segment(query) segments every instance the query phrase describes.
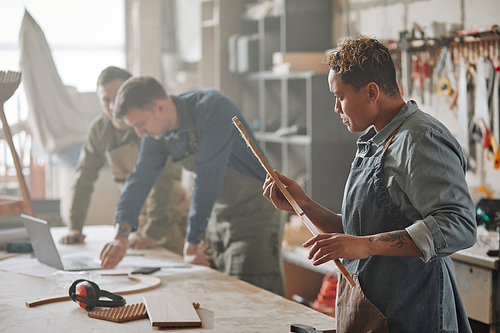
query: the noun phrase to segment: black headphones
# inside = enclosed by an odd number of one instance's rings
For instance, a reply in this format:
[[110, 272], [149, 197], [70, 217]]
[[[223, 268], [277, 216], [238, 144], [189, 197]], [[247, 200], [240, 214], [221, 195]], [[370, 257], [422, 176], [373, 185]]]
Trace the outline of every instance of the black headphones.
[[[80, 306], [90, 312], [94, 307], [98, 306], [107, 307], [117, 307], [122, 306], [126, 304], [126, 300], [121, 296], [104, 290], [100, 290], [97, 284], [91, 281], [83, 279], [75, 280], [69, 289], [69, 294], [70, 298]], [[102, 296], [111, 299], [111, 301], [104, 300], [100, 301], [99, 298]]]

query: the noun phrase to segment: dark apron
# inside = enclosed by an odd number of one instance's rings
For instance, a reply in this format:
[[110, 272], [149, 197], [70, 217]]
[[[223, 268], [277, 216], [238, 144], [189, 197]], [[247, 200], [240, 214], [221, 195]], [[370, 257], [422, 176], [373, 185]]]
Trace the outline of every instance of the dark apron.
[[[231, 168], [227, 168], [223, 186], [212, 211], [207, 228], [207, 234], [213, 254], [216, 269], [226, 274], [248, 282], [278, 294], [284, 295], [281, 256], [281, 244], [283, 232], [283, 226], [280, 221], [279, 212], [262, 196], [262, 182], [238, 172]], [[175, 162], [187, 170], [194, 172], [197, 154], [196, 152]], [[194, 141], [196, 137], [194, 131], [189, 132], [190, 146], [198, 146]]]
[[124, 182], [126, 178], [133, 170], [134, 165], [137, 160], [140, 148], [134, 141], [111, 150], [105, 152], [107, 161], [110, 167], [116, 182], [119, 184], [120, 191], [122, 190]]
[[[337, 332], [403, 332], [407, 333], [442, 332], [442, 314], [439, 310], [443, 295], [442, 276], [443, 263], [439, 259], [425, 263], [417, 257], [372, 256], [361, 260], [343, 260], [344, 265], [357, 281], [356, 287], [351, 288], [342, 276], [339, 280], [337, 310]], [[344, 197], [342, 212], [344, 230], [346, 234], [364, 236], [404, 229], [413, 223], [401, 213], [390, 197], [384, 180], [383, 167], [383, 157], [398, 128], [389, 137], [381, 155], [370, 157], [356, 157], [352, 165]]]

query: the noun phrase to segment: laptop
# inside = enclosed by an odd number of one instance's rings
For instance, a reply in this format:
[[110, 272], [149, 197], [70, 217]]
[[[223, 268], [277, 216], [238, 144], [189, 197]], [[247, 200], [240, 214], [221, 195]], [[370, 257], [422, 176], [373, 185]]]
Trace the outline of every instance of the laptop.
[[101, 262], [98, 258], [85, 257], [81, 256], [75, 257], [61, 257], [54, 242], [50, 229], [50, 225], [44, 220], [23, 214], [21, 214], [22, 220], [28, 234], [33, 250], [38, 261], [47, 265], [61, 270], [72, 271], [94, 270], [101, 269]]

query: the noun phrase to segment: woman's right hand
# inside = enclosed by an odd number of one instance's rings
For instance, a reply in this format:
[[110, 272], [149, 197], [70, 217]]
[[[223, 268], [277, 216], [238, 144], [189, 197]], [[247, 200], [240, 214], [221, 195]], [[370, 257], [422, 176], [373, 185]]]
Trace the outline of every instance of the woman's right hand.
[[[268, 174], [265, 181], [263, 185], [263, 193], [264, 197], [272, 203], [277, 209], [285, 211], [292, 213], [296, 213], [293, 208], [283, 194], [277, 185], [269, 174]], [[297, 203], [301, 207], [302, 207], [301, 203], [305, 202], [309, 198], [306, 193], [299, 184], [295, 181], [279, 173], [278, 171], [274, 170], [275, 174], [283, 184], [287, 190]]]

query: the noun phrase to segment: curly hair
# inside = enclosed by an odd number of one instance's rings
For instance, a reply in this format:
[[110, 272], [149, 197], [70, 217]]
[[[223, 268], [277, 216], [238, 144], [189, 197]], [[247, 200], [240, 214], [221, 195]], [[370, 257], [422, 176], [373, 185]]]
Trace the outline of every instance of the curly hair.
[[328, 55], [327, 63], [334, 72], [340, 76], [342, 82], [351, 85], [357, 93], [362, 87], [371, 82], [375, 82], [384, 93], [390, 97], [399, 96], [399, 91], [396, 79], [396, 74], [395, 67], [388, 49], [376, 39], [360, 35], [357, 39], [347, 39], [341, 42], [337, 48]]

